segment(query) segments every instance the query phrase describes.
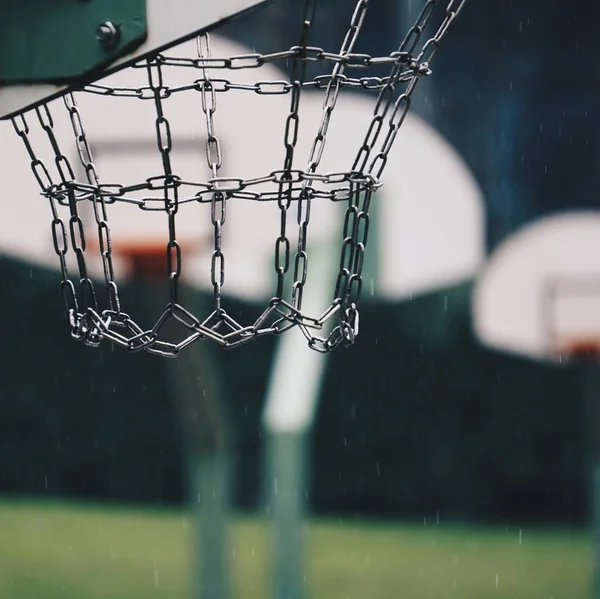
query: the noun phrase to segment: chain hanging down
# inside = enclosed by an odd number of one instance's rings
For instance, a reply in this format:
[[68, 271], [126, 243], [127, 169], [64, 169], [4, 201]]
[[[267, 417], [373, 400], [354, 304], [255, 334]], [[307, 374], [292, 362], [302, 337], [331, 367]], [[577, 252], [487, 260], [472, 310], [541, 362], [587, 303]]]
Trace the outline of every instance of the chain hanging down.
[[[94, 346], [105, 339], [128, 350], [175, 356], [196, 339], [210, 339], [225, 347], [234, 347], [264, 335], [276, 335], [298, 326], [313, 349], [325, 353], [342, 344], [352, 344], [358, 334], [362, 273], [369, 230], [369, 209], [373, 194], [379, 187], [388, 156], [411, 103], [411, 98], [420, 79], [431, 74], [430, 64], [465, 0], [428, 0], [397, 50], [384, 57], [353, 53], [370, 1], [358, 0], [339, 52], [309, 46], [310, 32], [318, 0], [305, 0], [299, 43], [280, 53], [213, 57], [208, 33], [198, 36], [196, 57], [176, 57], [161, 53], [146, 58], [130, 68], [145, 71], [146, 84], [136, 87], [112, 87], [99, 82], [87, 85], [78, 92], [154, 103], [156, 143], [162, 171], [131, 185], [101, 182], [73, 92], [61, 99], [68, 116], [85, 180], [78, 179], [58, 140], [51, 108], [62, 108], [49, 103], [12, 119], [15, 131], [23, 141], [35, 177], [50, 205], [52, 237], [62, 276], [61, 286], [72, 337]], [[114, 203], [135, 205], [143, 211], [162, 211], [166, 216], [168, 231], [165, 260], [170, 302], [152, 329], [144, 329], [123, 310], [113, 264], [109, 208]], [[241, 324], [225, 310], [221, 295], [226, 273], [226, 261], [222, 241], [228, 207], [233, 200], [277, 203], [280, 229], [274, 243], [275, 293], [261, 315], [252, 324]], [[233, 89], [259, 95], [289, 95], [289, 110], [285, 121], [281, 169], [253, 178], [221, 176], [221, 167], [226, 160], [215, 123], [220, 97]], [[303, 312], [303, 297], [309, 266], [307, 243], [312, 204], [316, 201], [346, 202], [340, 260], [331, 305], [321, 314], [313, 317]], [[181, 248], [177, 235], [177, 220], [186, 203], [209, 204], [212, 235], [210, 278], [214, 301], [212, 312], [200, 319], [180, 303], [179, 284], [182, 271]], [[361, 90], [377, 97], [367, 132], [348, 171], [325, 174], [319, 171], [330, 123], [340, 92], [344, 88]], [[166, 108], [170, 99], [184, 93], [197, 95], [206, 135], [205, 155], [210, 174], [208, 181], [186, 180], [177, 175], [172, 162], [173, 135]], [[323, 90], [324, 98], [320, 122], [304, 169], [298, 169], [295, 159], [300, 124], [300, 107], [303, 90]], [[103, 308], [85, 261], [87, 245], [80, 207], [83, 202], [92, 207], [104, 277], [106, 303]], [[251, 85], [213, 76], [216, 70], [231, 72], [256, 69], [269, 64], [291, 65], [289, 81], [258, 80]], [[187, 332], [178, 343], [161, 340], [161, 329], [168, 320], [176, 320]], [[187, 85], [167, 86], [166, 70], [189, 69], [197, 78]], [[35, 146], [32, 127], [42, 131], [52, 150], [52, 165], [45, 164]], [[387, 77], [352, 76], [356, 72], [384, 66], [390, 68]], [[311, 62], [331, 67], [329, 73], [308, 78], [306, 72]], [[425, 39], [425, 32], [438, 8], [444, 11], [434, 35]], [[298, 229], [297, 243], [292, 245], [289, 234], [292, 207]], [[71, 273], [67, 265], [67, 254], [74, 254], [77, 273]], [[68, 219], [60, 218], [60, 207], [68, 211]]]

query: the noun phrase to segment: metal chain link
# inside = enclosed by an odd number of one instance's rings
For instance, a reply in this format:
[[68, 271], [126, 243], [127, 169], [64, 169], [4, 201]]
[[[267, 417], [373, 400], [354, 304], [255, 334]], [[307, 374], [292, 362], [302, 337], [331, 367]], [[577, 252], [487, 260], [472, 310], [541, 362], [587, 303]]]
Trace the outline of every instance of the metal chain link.
[[[446, 0], [440, 25], [431, 37], [424, 38], [443, 0], [428, 0], [397, 49], [384, 57], [352, 52], [369, 7], [369, 0], [358, 0], [338, 53], [307, 44], [319, 0], [304, 0], [299, 43], [287, 50], [268, 54], [255, 53], [225, 57], [212, 57], [209, 34], [198, 36], [196, 57], [173, 57], [159, 53], [131, 66], [146, 71], [147, 82], [142, 87], [112, 87], [101, 82], [87, 85], [79, 91], [89, 94], [152, 101], [155, 109], [155, 133], [163, 172], [131, 185], [103, 183], [96, 169], [74, 94], [63, 97], [85, 179], [79, 181], [62, 149], [48, 104], [34, 109], [35, 121], [26, 113], [12, 119], [14, 129], [23, 142], [42, 195], [50, 202], [53, 247], [60, 265], [62, 293], [72, 336], [94, 346], [105, 339], [130, 351], [143, 351], [172, 357], [198, 339], [209, 339], [224, 347], [235, 347], [263, 335], [276, 335], [298, 326], [313, 350], [326, 353], [341, 345], [353, 344], [359, 330], [359, 304], [362, 288], [362, 273], [369, 230], [369, 208], [419, 80], [431, 74], [431, 64], [441, 42], [466, 0]], [[241, 325], [223, 308], [222, 289], [225, 282], [225, 260], [222, 243], [227, 203], [232, 199], [277, 203], [280, 216], [279, 232], [274, 244], [275, 294], [262, 313], [251, 325]], [[164, 211], [167, 221], [166, 272], [171, 300], [152, 328], [143, 330], [122, 308], [112, 260], [109, 208], [114, 203], [132, 204], [144, 211]], [[214, 120], [218, 95], [233, 90], [246, 91], [261, 95], [289, 95], [290, 102], [284, 128], [282, 168], [253, 178], [220, 177], [223, 155]], [[179, 303], [179, 283], [182, 273], [182, 255], [176, 232], [176, 218], [182, 206], [189, 203], [209, 204], [213, 236], [210, 276], [214, 299], [213, 313], [201, 320]], [[339, 266], [332, 303], [318, 318], [302, 312], [303, 294], [309, 271], [308, 236], [312, 201], [346, 202]], [[345, 87], [376, 95], [374, 111], [352, 166], [345, 172], [325, 173], [319, 171], [331, 120], [340, 93]], [[205, 154], [211, 177], [204, 181], [184, 180], [177, 175], [172, 162], [173, 138], [165, 107], [170, 97], [180, 93], [198, 93], [206, 128]], [[300, 99], [305, 89], [323, 90], [324, 100], [320, 122], [310, 148], [307, 164], [300, 170], [294, 162], [300, 127]], [[101, 312], [85, 259], [87, 247], [84, 223], [79, 208], [80, 202], [91, 202], [108, 299], [108, 307]], [[253, 84], [231, 81], [215, 71], [249, 70], [276, 63], [291, 64], [290, 80], [270, 80], [258, 78]], [[30, 126], [36, 122], [52, 149], [54, 175], [35, 149]], [[187, 85], [165, 86], [163, 69], [188, 69], [199, 75]], [[185, 332], [179, 343], [161, 340], [161, 330], [169, 320], [175, 320]], [[293, 249], [289, 234], [289, 209], [296, 204], [297, 244]], [[309, 64], [331, 65], [331, 72], [307, 78]], [[69, 251], [74, 254], [78, 275], [77, 288], [66, 263]], [[384, 77], [370, 76], [368, 69], [388, 65], [391, 71]], [[285, 282], [291, 268], [293, 280], [289, 289]], [[349, 76], [350, 71], [364, 71], [364, 76]], [[67, 219], [60, 218], [61, 209], [69, 213]]]
[[[222, 229], [226, 219], [226, 212], [227, 192], [221, 190], [220, 185], [226, 182], [219, 179], [218, 174], [222, 164], [221, 144], [215, 133], [214, 122], [214, 114], [216, 110], [216, 94], [210, 78], [208, 69], [202, 69], [203, 78], [199, 90], [201, 97], [201, 105], [205, 118], [207, 138], [206, 143], [206, 153], [207, 163], [212, 175], [210, 182], [212, 186], [210, 198], [211, 208], [210, 206], [211, 221], [213, 228], [213, 252], [211, 258], [211, 283], [213, 287], [214, 305], [213, 318], [221, 319], [224, 314], [221, 305], [221, 292], [225, 279], [225, 259], [222, 249]], [[197, 52], [200, 63], [211, 59], [210, 36], [206, 33], [199, 36], [197, 40]]]
[[100, 185], [100, 181], [93, 161], [92, 154], [85, 132], [77, 103], [73, 94], [66, 94], [63, 99], [69, 115], [75, 139], [77, 152], [81, 163], [84, 169], [88, 183], [93, 189], [91, 197], [98, 236], [98, 240], [110, 310], [117, 313], [121, 311], [117, 284], [115, 280], [112, 258], [112, 249], [111, 238], [105, 199], [98, 191]]
[[30, 159], [30, 166], [43, 194], [49, 199], [50, 208], [52, 213], [51, 230], [54, 250], [58, 257], [62, 277], [61, 288], [67, 316], [72, 332], [79, 331], [82, 314], [80, 313], [74, 285], [70, 279], [67, 265], [66, 256], [68, 249], [68, 245], [66, 229], [64, 222], [60, 217], [57, 207], [57, 203], [52, 193], [54, 184], [46, 165], [37, 157], [30, 139], [30, 129], [28, 121], [25, 115], [20, 115], [12, 119], [13, 126], [17, 134], [22, 140]]
[[[288, 269], [290, 260], [289, 243], [286, 236], [287, 212], [294, 197], [292, 193], [292, 174], [294, 155], [299, 133], [299, 113], [302, 84], [306, 79], [308, 63], [303, 60], [294, 61], [291, 76], [292, 89], [289, 114], [286, 120], [284, 137], [285, 155], [283, 180], [287, 180], [287, 185], [281, 184], [280, 191], [279, 205], [281, 213], [281, 227], [279, 240], [286, 240], [286, 254], [284, 276]], [[298, 204], [297, 208], [298, 242], [294, 260], [292, 292], [291, 299], [292, 310], [289, 314], [301, 313], [304, 288], [307, 279], [308, 259], [306, 248], [310, 207], [312, 199], [310, 191], [303, 186], [301, 192], [296, 196]], [[317, 4], [316, 0], [305, 0], [300, 41], [297, 47], [302, 57], [307, 55], [308, 41], [312, 25], [315, 17]], [[278, 284], [278, 291], [283, 292], [283, 275]], [[279, 327], [278, 331], [283, 331], [288, 327]], [[276, 261], [278, 256], [276, 246]], [[278, 299], [283, 299], [278, 295]]]
[[[399, 64], [394, 66], [385, 86], [380, 90], [373, 116], [362, 145], [358, 152], [352, 170], [373, 175], [376, 180], [380, 179], [387, 162], [389, 152], [410, 107], [412, 95], [420, 78], [431, 74], [430, 65], [441, 42], [451, 24], [462, 8], [466, 0], [450, 0], [446, 8], [444, 19], [434, 36], [428, 39], [416, 57], [412, 56], [419, 43], [441, 0], [427, 0], [415, 23], [399, 47], [398, 55], [404, 57], [412, 69], [412, 75], [408, 81], [405, 91], [396, 98], [395, 91], [403, 71]], [[374, 150], [383, 128], [385, 118], [388, 117], [388, 130], [380, 147], [367, 168], [367, 163]]]

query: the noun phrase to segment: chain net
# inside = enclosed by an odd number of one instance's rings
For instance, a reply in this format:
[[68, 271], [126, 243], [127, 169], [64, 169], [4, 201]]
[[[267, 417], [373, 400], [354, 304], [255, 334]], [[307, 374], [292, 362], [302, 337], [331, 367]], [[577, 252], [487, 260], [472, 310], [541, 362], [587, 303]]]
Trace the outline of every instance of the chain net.
[[[448, 29], [466, 0], [428, 0], [398, 48], [387, 56], [372, 56], [353, 52], [370, 1], [358, 0], [341, 47], [336, 53], [308, 45], [317, 0], [305, 0], [299, 42], [287, 50], [276, 53], [213, 57], [208, 33], [197, 38], [197, 56], [186, 58], [160, 53], [146, 58], [128, 68], [145, 72], [144, 86], [116, 87], [97, 82], [13, 118], [12, 123], [25, 146], [34, 175], [52, 211], [52, 238], [62, 275], [61, 287], [72, 337], [94, 347], [105, 340], [129, 350], [173, 356], [198, 339], [210, 339], [225, 347], [234, 347], [265, 335], [276, 335], [295, 327], [302, 331], [312, 349], [323, 352], [354, 343], [358, 330], [363, 263], [369, 228], [369, 207], [387, 163], [388, 155], [409, 108], [417, 82], [431, 73], [430, 65]], [[274, 243], [275, 292], [260, 316], [250, 324], [239, 323], [221, 305], [226, 268], [222, 242], [228, 204], [234, 200], [274, 202], [280, 213], [280, 231]], [[123, 308], [115, 273], [109, 218], [110, 206], [121, 203], [133, 204], [145, 211], [159, 211], [167, 216], [168, 238], [165, 249], [165, 275], [169, 292], [168, 304], [152, 328], [142, 328]], [[162, 169], [131, 185], [101, 181], [76, 99], [81, 93], [149, 101], [155, 108], [156, 143]], [[266, 175], [248, 178], [222, 177], [223, 152], [214, 121], [220, 95], [236, 89], [262, 95], [288, 95], [289, 107], [281, 143], [281, 168]], [[315, 200], [346, 203], [338, 272], [330, 305], [322, 314], [308, 315], [302, 309], [309, 262], [307, 242], [311, 205]], [[182, 250], [177, 237], [177, 219], [186, 203], [203, 203], [210, 206], [212, 253], [209, 276], [214, 300], [211, 313], [199, 318], [181, 303]], [[330, 122], [341, 89], [359, 89], [376, 97], [371, 123], [346, 172], [326, 173], [319, 170]], [[172, 159], [173, 138], [167, 108], [170, 99], [182, 93], [199, 95], [206, 128], [205, 154], [211, 176], [206, 181], [188, 180], [179, 176]], [[312, 141], [308, 162], [299, 169], [294, 159], [300, 125], [300, 101], [304, 89], [321, 90], [324, 96], [320, 125]], [[104, 292], [98, 294], [85, 260], [92, 246], [86, 239], [91, 230], [84, 230], [82, 205], [93, 207], [93, 229], [104, 275]], [[254, 84], [236, 83], [234, 74], [242, 69], [256, 69], [269, 64], [288, 66], [289, 81], [257, 80]], [[80, 164], [73, 168], [56, 133], [54, 111], [58, 108], [67, 112]], [[167, 69], [190, 69], [195, 79], [188, 85], [169, 86], [164, 82]], [[36, 127], [52, 148], [52, 165], [40, 157], [32, 131]], [[178, 341], [165, 340], [161, 334], [166, 321], [174, 320], [186, 331]], [[297, 243], [290, 243], [290, 211], [295, 214]], [[317, 63], [327, 72], [308, 78], [308, 66]], [[369, 69], [388, 67], [387, 77], [369, 76]], [[213, 77], [215, 71], [231, 73], [231, 78]], [[433, 36], [425, 37], [426, 29], [435, 23]], [[74, 267], [68, 263], [67, 256], [74, 257]]]

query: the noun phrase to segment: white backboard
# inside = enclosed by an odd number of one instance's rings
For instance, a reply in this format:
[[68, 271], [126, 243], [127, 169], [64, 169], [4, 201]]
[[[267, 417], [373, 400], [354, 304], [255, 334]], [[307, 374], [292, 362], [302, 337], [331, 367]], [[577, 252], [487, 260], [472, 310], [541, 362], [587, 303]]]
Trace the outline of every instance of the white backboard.
[[550, 358], [557, 355], [567, 346], [590, 339], [600, 340], [600, 211], [577, 211], [544, 218], [515, 233], [496, 250], [476, 283], [473, 299], [473, 321], [476, 334], [483, 343], [494, 348], [538, 359]]
[[[391, 151], [383, 185], [374, 198], [376, 218], [367, 249], [379, 255], [377, 281], [366, 282], [364, 296], [372, 292], [388, 298], [407, 298], [472, 278], [483, 260], [483, 198], [474, 178], [454, 149], [425, 122], [409, 114]], [[155, 110], [153, 102], [82, 95], [78, 99], [100, 178], [107, 182], [134, 183], [161, 172], [155, 137]], [[262, 96], [250, 91], [231, 90], [217, 95], [217, 108], [214, 116], [215, 132], [221, 142], [224, 159], [220, 176], [257, 177], [282, 168], [284, 153], [284, 123], [289, 110], [289, 95]], [[226, 259], [226, 282], [222, 293], [252, 299], [272, 296], [275, 279], [273, 253], [281, 217], [276, 203], [234, 200], [228, 203], [227, 220], [223, 228], [223, 246]], [[5, 183], [4, 218], [0, 224], [0, 251], [56, 269], [57, 262], [50, 239], [50, 214], [46, 200], [40, 197], [20, 141], [10, 129], [0, 136], [0, 173]], [[206, 180], [210, 177], [204, 153], [206, 132], [199, 93], [189, 92], [171, 96], [166, 104], [174, 142], [173, 163], [183, 179]], [[320, 172], [348, 171], [371, 121], [375, 98], [342, 92], [331, 122]], [[134, 205], [109, 205], [109, 219], [114, 241], [158, 239], [166, 244], [167, 226], [165, 214], [144, 212]], [[313, 137], [321, 120], [323, 95], [313, 91], [302, 95], [296, 165], [305, 169]], [[337, 234], [338, 238], [345, 206], [341, 203], [314, 200], [309, 229], [309, 249]], [[180, 207], [177, 234], [182, 241], [205, 239], [211, 234], [209, 206], [195, 203]], [[268, 64], [260, 68], [233, 72], [212, 71], [210, 76], [250, 84], [258, 80], [285, 80], [285, 75]], [[200, 252], [183, 266], [190, 282], [201, 288], [210, 289], [210, 251]], [[248, 53], [252, 50], [212, 35], [213, 57]], [[112, 85], [143, 85], [144, 70], [118, 72], [109, 78]], [[180, 85], [199, 75], [181, 69], [166, 71], [167, 85]], [[170, 52], [193, 56], [196, 43], [190, 42]], [[290, 211], [290, 240], [298, 236], [294, 210]], [[68, 129], [68, 121], [57, 121], [56, 127]], [[99, 260], [95, 265], [97, 275], [101, 275]], [[74, 146], [70, 157], [76, 162]]]

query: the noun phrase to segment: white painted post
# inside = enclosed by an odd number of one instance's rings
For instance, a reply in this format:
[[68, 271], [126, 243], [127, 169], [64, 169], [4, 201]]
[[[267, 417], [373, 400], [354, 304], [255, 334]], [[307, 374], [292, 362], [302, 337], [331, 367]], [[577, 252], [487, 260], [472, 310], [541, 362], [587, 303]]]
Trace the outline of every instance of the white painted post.
[[[272, 599], [300, 599], [305, 595], [306, 575], [304, 564], [304, 521], [308, 491], [308, 471], [307, 446], [322, 386], [326, 365], [326, 356], [308, 349], [306, 340], [297, 330], [281, 336], [277, 349], [268, 390], [263, 419], [266, 438], [264, 473], [267, 508], [272, 524], [271, 531]], [[333, 229], [330, 240], [310, 252], [310, 286], [305, 292], [304, 306], [312, 311], [326, 306], [330, 300], [332, 285], [339, 262], [339, 244], [334, 243], [337, 229]]]

